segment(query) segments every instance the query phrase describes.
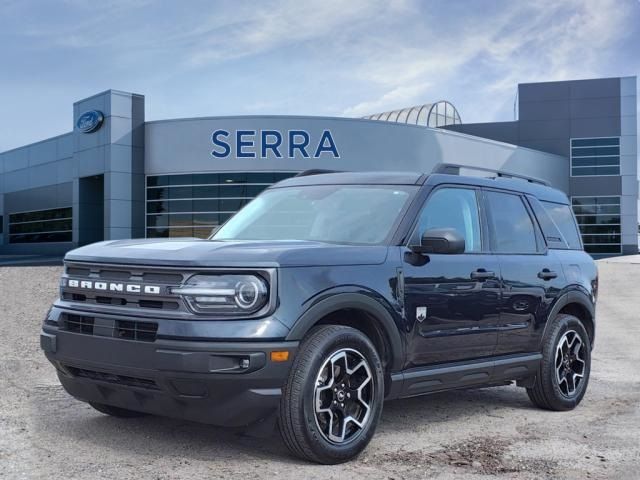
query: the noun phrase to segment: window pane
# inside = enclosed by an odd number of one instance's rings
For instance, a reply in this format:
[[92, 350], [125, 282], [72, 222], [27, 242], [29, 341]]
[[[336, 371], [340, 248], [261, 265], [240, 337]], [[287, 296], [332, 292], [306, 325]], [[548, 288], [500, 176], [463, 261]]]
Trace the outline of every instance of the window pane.
[[247, 173], [247, 179], [248, 183], [263, 183], [270, 184], [274, 183], [274, 173], [270, 172], [257, 172], [255, 173]]
[[278, 182], [285, 179], [290, 178], [296, 175], [299, 172], [278, 172], [274, 173], [274, 182]]
[[426, 230], [436, 228], [454, 228], [465, 238], [465, 252], [481, 252], [481, 245], [480, 226], [476, 195], [474, 190], [459, 188], [441, 188], [432, 193], [427, 200], [426, 204], [420, 215], [417, 227], [412, 236], [410, 243], [414, 245], [420, 244], [421, 237]]
[[613, 234], [621, 232], [621, 225], [583, 225], [579, 227], [582, 234]]
[[620, 224], [620, 215], [580, 215], [582, 216], [577, 216], [577, 220], [580, 225], [603, 224]]
[[68, 242], [72, 240], [72, 207], [61, 208], [17, 213], [9, 215], [9, 243], [27, 243], [50, 242]]
[[197, 238], [205, 239], [209, 237], [211, 233], [212, 229], [211, 227], [207, 228], [193, 228], [193, 236]]
[[572, 197], [572, 205], [592, 205], [615, 204], [620, 205], [620, 197], [604, 196], [602, 197]]
[[214, 226], [219, 224], [219, 213], [193, 213], [193, 223], [194, 227], [199, 226], [203, 226], [207, 225], [210, 226]]
[[249, 200], [241, 199], [222, 199], [219, 201], [220, 207], [220, 211], [234, 212], [240, 210], [243, 206], [247, 204]]
[[562, 234], [569, 247], [573, 249], [580, 249], [581, 247], [579, 234], [576, 226], [576, 222], [569, 206], [568, 205], [558, 204], [547, 202], [541, 202], [552, 219]]
[[620, 214], [620, 205], [600, 205], [582, 206], [578, 206], [574, 205], [573, 209], [576, 215], [581, 215], [604, 214]]
[[572, 149], [572, 155], [575, 157], [604, 156], [618, 156], [620, 152], [620, 146], [616, 146], [614, 147], [597, 147], [575, 148]]
[[220, 201], [218, 200], [194, 200], [193, 205], [191, 211], [196, 212], [215, 212], [221, 210], [220, 205], [219, 207]]
[[174, 213], [189, 212], [193, 212], [193, 201], [189, 200], [174, 200], [169, 202], [169, 212]]
[[572, 176], [586, 176], [609, 175], [619, 175], [619, 167], [573, 167], [572, 170]]
[[612, 234], [610, 235], [583, 235], [583, 241], [585, 244], [603, 244], [616, 243], [621, 244], [621, 238], [619, 234]]
[[147, 215], [147, 226], [150, 227], [164, 227], [168, 226], [168, 215]]
[[[198, 227], [209, 230], [223, 222], [266, 188], [273, 183], [296, 175], [296, 172], [229, 172], [225, 173], [209, 173], [151, 176], [147, 177], [147, 216], [148, 236], [164, 236], [184, 234], [187, 227]], [[184, 217], [173, 217], [162, 214], [190, 215], [189, 225], [185, 224]], [[179, 223], [181, 232], [175, 232], [163, 227], [169, 227]], [[222, 215], [223, 210], [229, 212]]]
[[147, 228], [147, 237], [149, 238], [168, 237], [169, 233], [167, 228], [158, 229], [154, 228]]
[[51, 233], [23, 234], [13, 235], [9, 235], [9, 243], [35, 243], [58, 242], [72, 242], [72, 232], [53, 232]]
[[534, 226], [531, 218], [520, 197], [515, 195], [495, 192], [487, 192], [491, 222], [493, 229], [493, 249], [499, 253], [536, 253], [537, 249]]
[[169, 189], [169, 199], [189, 199], [193, 198], [192, 187], [173, 187]]
[[613, 138], [598, 138], [576, 139], [572, 139], [572, 146], [575, 147], [594, 146], [598, 146], [619, 145], [619, 140], [618, 136]]
[[169, 226], [173, 228], [174, 227], [191, 227], [193, 224], [192, 216], [189, 212], [189, 214], [173, 214], [169, 215]]
[[158, 200], [167, 199], [169, 195], [169, 189], [167, 188], [151, 188], [147, 189], [147, 200]]
[[161, 201], [154, 201], [152, 202], [147, 202], [147, 213], [159, 213], [168, 212], [169, 210], [169, 206], [168, 202], [164, 201], [160, 202]]
[[572, 163], [574, 167], [593, 166], [619, 166], [620, 161], [619, 157], [595, 157], [575, 158], [575, 156]]
[[169, 184], [168, 177], [167, 175], [161, 175], [159, 176], [148, 176], [147, 179], [147, 185], [150, 186], [165, 186]]
[[192, 192], [194, 198], [217, 198], [220, 193], [220, 186], [194, 186]]
[[247, 173], [220, 173], [220, 184], [231, 183], [247, 183]]
[[192, 174], [192, 180], [194, 185], [199, 185], [216, 184], [220, 183], [220, 178], [218, 174]]
[[192, 185], [193, 183], [193, 175], [191, 174], [186, 174], [182, 175], [170, 175], [169, 178], [169, 185]]

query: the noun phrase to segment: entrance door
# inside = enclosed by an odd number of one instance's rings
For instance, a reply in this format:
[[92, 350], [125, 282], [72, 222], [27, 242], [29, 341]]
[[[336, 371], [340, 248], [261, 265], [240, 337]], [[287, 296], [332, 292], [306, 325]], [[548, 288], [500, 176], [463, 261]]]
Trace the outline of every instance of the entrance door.
[[78, 239], [79, 245], [84, 245], [104, 240], [104, 175], [79, 178], [78, 220]]
[[408, 352], [409, 366], [426, 365], [487, 357], [493, 355], [497, 340], [497, 326], [499, 322], [500, 294], [501, 289], [499, 264], [496, 256], [490, 254], [483, 234], [483, 223], [478, 206], [478, 191], [471, 187], [441, 187], [432, 192], [426, 202], [415, 230], [411, 236], [410, 245], [419, 244], [421, 235], [429, 228], [454, 228], [465, 238], [465, 251], [461, 254], [430, 254], [421, 256], [423, 261], [416, 261], [415, 255], [407, 247], [405, 254], [404, 274], [405, 278], [405, 307], [410, 326]]

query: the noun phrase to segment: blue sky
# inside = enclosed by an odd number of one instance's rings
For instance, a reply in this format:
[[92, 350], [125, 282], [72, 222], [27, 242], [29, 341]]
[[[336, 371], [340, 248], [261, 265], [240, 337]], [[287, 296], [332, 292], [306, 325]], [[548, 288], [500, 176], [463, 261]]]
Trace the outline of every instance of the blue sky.
[[453, 101], [465, 122], [512, 119], [516, 85], [521, 82], [612, 76], [637, 75], [640, 71], [640, 0], [379, 1], [375, 0], [154, 1], [138, 0], [116, 1], [50, 1], [0, 0], [0, 152], [72, 130], [72, 102], [110, 88], [145, 94], [147, 119], [201, 116], [256, 114], [285, 114], [357, 116], [443, 99]]

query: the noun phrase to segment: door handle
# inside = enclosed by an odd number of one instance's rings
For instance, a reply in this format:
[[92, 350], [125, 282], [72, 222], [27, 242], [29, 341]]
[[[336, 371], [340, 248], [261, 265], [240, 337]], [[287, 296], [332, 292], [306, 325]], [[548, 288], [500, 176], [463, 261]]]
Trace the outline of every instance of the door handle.
[[546, 280], [550, 280], [555, 278], [559, 275], [555, 272], [548, 269], [549, 268], [545, 268], [536, 275], [541, 279]]
[[482, 268], [481, 268], [471, 272], [470, 277], [473, 280], [484, 280], [492, 278], [495, 278], [495, 272], [491, 271], [488, 271]]

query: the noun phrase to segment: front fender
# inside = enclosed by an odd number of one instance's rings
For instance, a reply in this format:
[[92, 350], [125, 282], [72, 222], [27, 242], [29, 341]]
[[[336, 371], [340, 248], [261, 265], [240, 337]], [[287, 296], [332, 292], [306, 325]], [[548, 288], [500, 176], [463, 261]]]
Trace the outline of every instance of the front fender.
[[312, 303], [310, 307], [300, 316], [293, 326], [286, 339], [294, 341], [300, 341], [313, 326], [317, 324], [321, 319], [334, 312], [345, 309], [357, 309], [365, 312], [376, 320], [389, 341], [391, 360], [391, 371], [398, 371], [402, 369], [405, 356], [405, 345], [400, 334], [400, 328], [393, 316], [391, 306], [383, 299], [360, 292], [322, 292], [322, 298]]

